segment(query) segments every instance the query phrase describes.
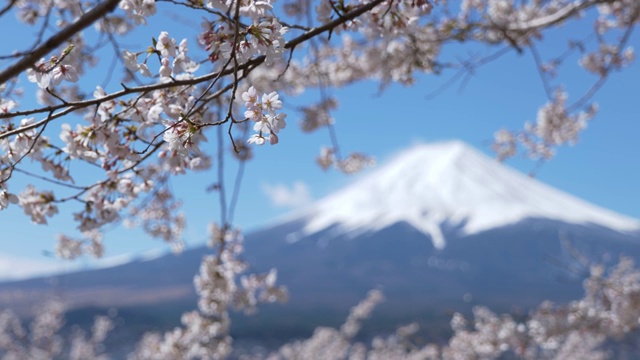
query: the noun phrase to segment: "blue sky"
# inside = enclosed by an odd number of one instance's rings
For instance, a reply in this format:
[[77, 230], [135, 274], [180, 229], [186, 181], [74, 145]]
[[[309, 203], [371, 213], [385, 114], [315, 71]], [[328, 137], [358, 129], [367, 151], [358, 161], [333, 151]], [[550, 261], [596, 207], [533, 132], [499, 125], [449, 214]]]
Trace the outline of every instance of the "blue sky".
[[[396, 153], [416, 143], [460, 138], [489, 155], [493, 133], [500, 128], [521, 129], [525, 121], [534, 120], [538, 109], [546, 101], [541, 83], [530, 54], [511, 53], [477, 70], [461, 88], [458, 83], [434, 98], [426, 99], [428, 95], [450, 79], [453, 73], [446, 73], [438, 77], [422, 75], [413, 87], [393, 85], [379, 95], [377, 82], [366, 82], [342, 89], [331, 89], [330, 93], [339, 99], [340, 106], [333, 114], [343, 153], [358, 151], [374, 156], [380, 164]], [[614, 74], [596, 96], [600, 111], [575, 147], [561, 147], [554, 159], [537, 168], [534, 161], [518, 158], [511, 160], [506, 164], [526, 173], [535, 168], [539, 180], [595, 204], [640, 219], [640, 126], [638, 104], [640, 65], [634, 64], [622, 73]], [[287, 128], [280, 134], [281, 143], [276, 146], [267, 145], [255, 149], [254, 159], [248, 165], [235, 218], [238, 225], [248, 232], [293, 209], [274, 204], [272, 192], [280, 187], [280, 198], [287, 198], [287, 189], [298, 191], [296, 207], [331, 193], [354, 179], [334, 171], [324, 172], [314, 164], [321, 145], [329, 145], [328, 133], [322, 131], [309, 135], [302, 133], [297, 126], [299, 116], [290, 111]], [[36, 258], [53, 249], [57, 233], [73, 230], [74, 225], [66, 215], [75, 209], [64, 210], [46, 226], [33, 225], [15, 206], [0, 213], [0, 226], [4, 228], [0, 253]], [[176, 179], [172, 185], [183, 202], [188, 222], [186, 237], [188, 245], [198, 244], [206, 239], [206, 224], [219, 216], [217, 208], [218, 200], [214, 193], [206, 193], [205, 188], [216, 179], [213, 172]], [[148, 238], [140, 231], [118, 227], [109, 228], [105, 238], [107, 256], [140, 251], [166, 246]], [[570, 96], [576, 96], [596, 79], [575, 66], [578, 58], [569, 58], [567, 72], [558, 80], [565, 83]], [[556, 32], [539, 48], [542, 53], [554, 54], [562, 51], [567, 35], [578, 35], [586, 29], [581, 24]], [[317, 91], [311, 90], [299, 98], [285, 98], [285, 107], [301, 106], [318, 96]], [[445, 51], [445, 57], [454, 58], [468, 55], [468, 48], [455, 47]], [[162, 21], [152, 21], [143, 32], [157, 35], [163, 28]], [[637, 33], [632, 39], [631, 45], [640, 45]], [[191, 48], [196, 46], [192, 35]], [[484, 49], [473, 49], [482, 53]]]

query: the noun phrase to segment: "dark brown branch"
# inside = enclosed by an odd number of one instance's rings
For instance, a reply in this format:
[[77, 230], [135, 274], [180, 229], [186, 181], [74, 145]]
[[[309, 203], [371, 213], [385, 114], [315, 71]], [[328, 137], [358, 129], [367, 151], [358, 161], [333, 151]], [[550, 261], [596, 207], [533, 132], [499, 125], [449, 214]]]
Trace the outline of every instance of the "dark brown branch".
[[381, 3], [387, 0], [374, 0], [367, 4], [357, 8], [345, 14], [341, 17], [325, 24], [325, 25], [312, 29], [286, 43], [284, 48], [288, 49], [292, 48], [305, 41], [309, 39], [332, 29], [365, 13]]
[[[166, 83], [160, 83], [132, 88], [125, 87], [123, 90], [113, 93], [101, 98], [88, 100], [62, 105], [51, 106], [44, 108], [11, 113], [0, 114], [0, 119], [5, 118], [9, 118], [43, 112], [52, 112], [64, 108], [63, 110], [35, 123], [8, 131], [0, 134], [0, 140], [20, 133], [32, 129], [37, 128], [55, 119], [82, 108], [94, 105], [98, 105], [103, 102], [115, 99], [132, 93], [147, 92], [172, 87], [194, 85], [217, 78], [218, 77], [232, 74], [236, 69], [234, 68], [208, 74], [197, 78], [182, 80], [178, 80]], [[295, 38], [285, 44], [283, 48], [290, 49], [305, 41], [334, 28], [365, 13], [386, 0], [375, 0], [343, 15], [343, 17], [332, 21], [319, 27], [313, 29]], [[237, 70], [244, 70], [259, 65], [265, 61], [265, 56], [260, 56], [238, 65]], [[87, 15], [97, 9], [93, 8]]]
[[0, 9], [0, 17], [2, 16], [12, 8], [17, 1], [18, 0], [11, 0], [4, 8]]
[[18, 75], [35, 64], [41, 58], [61, 45], [73, 36], [103, 17], [107, 13], [113, 11], [120, 0], [108, 0], [101, 3], [82, 16], [75, 22], [51, 37], [40, 46], [0, 73], [0, 86], [12, 78]]

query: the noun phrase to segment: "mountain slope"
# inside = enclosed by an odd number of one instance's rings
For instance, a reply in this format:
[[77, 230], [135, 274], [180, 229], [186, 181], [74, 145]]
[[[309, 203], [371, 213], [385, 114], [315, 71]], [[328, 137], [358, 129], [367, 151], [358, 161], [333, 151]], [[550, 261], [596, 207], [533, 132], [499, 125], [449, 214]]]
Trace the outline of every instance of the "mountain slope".
[[435, 247], [441, 249], [447, 244], [442, 232], [442, 226], [457, 227], [462, 235], [468, 235], [516, 223], [528, 218], [543, 218], [581, 225], [592, 224], [612, 229], [624, 233], [633, 233], [640, 230], [640, 221], [598, 207], [555, 189], [502, 165], [462, 142], [452, 141], [414, 147], [401, 154], [375, 172], [313, 205], [302, 214], [285, 220], [302, 219], [307, 223], [301, 231], [291, 235], [290, 239], [294, 240], [336, 225], [336, 234], [372, 231], [384, 228], [397, 222], [404, 221], [432, 238]]
[[29, 258], [6, 254], [0, 253], [0, 281], [8, 281], [35, 277], [63, 271], [65, 267], [58, 262], [50, 260], [36, 260]]
[[[255, 271], [266, 271], [273, 267], [278, 268], [279, 282], [290, 288], [291, 298], [287, 306], [262, 306], [259, 316], [233, 319], [236, 335], [261, 338], [276, 331], [279, 337], [307, 336], [318, 325], [338, 326], [350, 308], [372, 288], [382, 288], [387, 299], [374, 315], [391, 331], [399, 323], [422, 319], [429, 328], [447, 329], [451, 311], [464, 311], [475, 305], [486, 305], [498, 311], [511, 311], [511, 306], [530, 307], [544, 300], [565, 301], [581, 296], [582, 280], [591, 262], [615, 263], [622, 254], [640, 259], [640, 225], [638, 221], [589, 204], [509, 169], [458, 141], [414, 147], [370, 175], [297, 213], [247, 235], [245, 257]], [[55, 292], [63, 294], [72, 309], [118, 307], [128, 323], [155, 323], [149, 319], [174, 319], [168, 325], [178, 325], [180, 313], [195, 308], [196, 299], [192, 281], [202, 257], [211, 250], [203, 247], [189, 250], [178, 256], [168, 255], [152, 259], [138, 260], [114, 267], [65, 275], [55, 279]], [[0, 284], [0, 307], [21, 306], [25, 311], [52, 292], [45, 278]]]

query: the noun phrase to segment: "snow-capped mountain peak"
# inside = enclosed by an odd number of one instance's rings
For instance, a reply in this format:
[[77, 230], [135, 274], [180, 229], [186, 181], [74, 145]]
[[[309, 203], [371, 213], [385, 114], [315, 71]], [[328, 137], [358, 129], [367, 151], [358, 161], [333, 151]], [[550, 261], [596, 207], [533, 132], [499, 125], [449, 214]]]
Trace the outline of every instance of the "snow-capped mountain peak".
[[596, 206], [553, 188], [507, 167], [460, 141], [449, 141], [412, 147], [376, 171], [345, 188], [315, 203], [302, 214], [306, 224], [300, 233], [292, 234], [293, 239], [321, 231], [335, 225], [337, 231], [357, 233], [381, 229], [403, 220], [431, 237], [436, 248], [442, 248], [447, 244], [442, 231], [442, 225], [457, 226], [463, 234], [472, 234], [515, 223], [528, 218], [545, 218], [573, 224], [594, 224], [624, 233], [640, 231], [640, 221]]

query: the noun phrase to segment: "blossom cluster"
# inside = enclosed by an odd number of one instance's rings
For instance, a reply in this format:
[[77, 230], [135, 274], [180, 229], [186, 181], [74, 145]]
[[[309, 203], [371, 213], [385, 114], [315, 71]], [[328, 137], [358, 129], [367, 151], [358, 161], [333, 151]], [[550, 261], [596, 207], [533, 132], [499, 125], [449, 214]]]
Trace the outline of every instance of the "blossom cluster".
[[52, 58], [50, 62], [54, 65], [47, 67], [44, 60], [27, 71], [29, 81], [37, 83], [39, 87], [44, 89], [51, 85], [55, 86], [60, 84], [64, 80], [71, 82], [76, 82], [80, 79], [77, 71], [73, 65], [63, 64], [56, 64], [58, 61]]
[[217, 254], [205, 257], [194, 280], [195, 287], [199, 297], [197, 310], [183, 314], [182, 319], [183, 326], [174, 329], [162, 335], [155, 333], [145, 335], [130, 359], [170, 359], [183, 358], [214, 359], [227, 357], [232, 352], [232, 340], [229, 333], [230, 322], [229, 311], [233, 309], [250, 313], [256, 311], [257, 302], [266, 302], [287, 301], [287, 289], [276, 285], [277, 273], [273, 270], [265, 274], [244, 274], [248, 269], [248, 265], [239, 258], [243, 251], [241, 232], [213, 225], [210, 227], [212, 239], [211, 245], [217, 250]]
[[[239, 27], [228, 19], [218, 19], [214, 21], [205, 21], [201, 24], [203, 29], [199, 36], [199, 42], [209, 54], [208, 58], [211, 62], [220, 65], [232, 60], [237, 63], [244, 63], [257, 57], [263, 56], [265, 66], [272, 66], [277, 63], [282, 63], [286, 43], [284, 36], [289, 29], [281, 24], [277, 17], [270, 14], [273, 8], [272, 1], [266, 0], [259, 1], [249, 0], [246, 5], [239, 4], [239, 15], [249, 17], [251, 22], [248, 26]], [[216, 4], [211, 3], [212, 7], [223, 8], [228, 8], [228, 5]]]
[[286, 127], [286, 121], [285, 123], [286, 114], [277, 112], [282, 106], [282, 102], [279, 98], [279, 96], [275, 91], [268, 94], [263, 94], [260, 99], [255, 88], [252, 86], [247, 91], [242, 94], [242, 99], [245, 103], [247, 109], [244, 113], [245, 118], [249, 119], [255, 123], [253, 129], [258, 133], [251, 136], [247, 142], [259, 145], [263, 145], [267, 139], [271, 145], [277, 144], [279, 141], [278, 134], [280, 130]]
[[144, 25], [148, 24], [146, 18], [154, 15], [157, 13], [155, 0], [124, 0], [119, 2], [119, 7], [126, 12], [127, 16], [133, 20], [136, 25], [144, 24]]
[[342, 159], [338, 158], [334, 148], [322, 147], [319, 155], [316, 159], [317, 164], [324, 170], [326, 170], [332, 166], [334, 166], [345, 174], [351, 174], [356, 173], [367, 167], [375, 166], [375, 159], [365, 154], [357, 152], [349, 154], [346, 158]]
[[123, 50], [122, 55], [126, 68], [134, 73], [137, 72], [146, 77], [152, 77], [154, 76], [147, 64], [149, 58], [154, 52], [160, 56], [160, 66], [157, 73], [161, 80], [170, 82], [172, 78], [181, 79], [193, 78], [192, 74], [198, 70], [199, 64], [194, 61], [187, 55], [188, 51], [188, 42], [185, 38], [177, 45], [175, 38], [170, 38], [168, 32], [164, 31], [159, 34], [158, 40], [154, 40], [156, 47], [146, 52], [147, 56], [143, 62], [138, 63], [138, 57], [143, 53], [133, 53], [127, 50]]
[[[585, 296], [562, 306], [544, 302], [525, 318], [504, 314], [500, 316], [483, 306], [473, 308], [473, 319], [469, 320], [459, 313], [454, 314], [451, 320], [452, 335], [447, 344], [426, 343], [420, 339], [418, 325], [414, 323], [398, 327], [395, 333], [388, 336], [376, 336], [369, 345], [356, 340], [362, 323], [371, 316], [376, 306], [383, 301], [383, 294], [378, 290], [371, 290], [362, 302], [352, 308], [345, 322], [340, 328], [318, 327], [309, 339], [290, 342], [266, 357], [271, 360], [308, 358], [339, 359], [467, 359], [471, 358], [496, 359], [507, 357], [521, 359], [607, 359], [610, 354], [603, 346], [607, 340], [616, 340], [640, 328], [640, 272], [629, 258], [623, 258], [616, 266], [608, 270], [599, 265], [592, 266], [589, 277], [584, 281]], [[269, 302], [285, 300], [286, 291], [275, 285], [275, 271], [259, 275], [238, 276], [247, 270], [246, 265], [237, 258], [242, 253], [241, 236], [238, 231], [212, 226], [218, 255], [206, 257], [195, 282], [199, 297], [199, 309], [182, 315], [183, 325], [163, 334], [147, 333], [129, 359], [224, 358], [231, 354], [233, 349], [229, 331], [230, 324], [229, 309], [255, 311], [255, 302], [250, 299]], [[53, 302], [42, 308], [33, 321], [28, 332], [15, 314], [8, 310], [0, 312], [0, 355], [10, 358], [31, 358], [52, 359], [70, 353], [71, 359], [94, 358], [108, 359], [107, 355], [102, 354], [104, 340], [114, 324], [110, 317], [100, 316], [96, 318], [89, 339], [82, 330], [72, 334], [71, 341], [66, 342], [60, 334], [64, 321], [63, 317], [64, 307], [59, 303]], [[64, 350], [64, 344], [70, 344], [70, 350]], [[257, 354], [250, 359], [265, 358]]]
[[60, 259], [72, 260], [85, 254], [89, 254], [96, 258], [101, 258], [104, 253], [104, 249], [102, 241], [103, 235], [98, 231], [94, 230], [92, 231], [88, 231], [84, 233], [87, 237], [87, 239], [79, 240], [72, 238], [64, 234], [58, 234], [58, 245], [56, 248], [56, 254]]
[[9, 310], [0, 311], [0, 355], [5, 359], [54, 359], [64, 357], [71, 360], [92, 359], [105, 360], [109, 358], [104, 352], [104, 342], [108, 334], [114, 327], [112, 319], [106, 316], [99, 316], [95, 318], [89, 339], [84, 331], [77, 329], [66, 342], [61, 333], [64, 324], [64, 305], [58, 301], [50, 301], [40, 308], [31, 322], [28, 331], [23, 325], [19, 317]]
[[377, 337], [372, 340], [370, 348], [359, 342], [353, 342], [361, 321], [369, 317], [372, 309], [381, 300], [380, 295], [375, 292], [370, 293], [362, 303], [353, 308], [341, 330], [318, 327], [309, 339], [286, 344], [267, 358], [274, 359], [324, 358], [331, 359], [494, 359], [506, 358], [527, 359], [608, 359], [610, 353], [602, 347], [607, 339], [617, 339], [636, 330], [640, 324], [640, 271], [634, 268], [633, 262], [627, 258], [622, 260], [607, 274], [602, 266], [592, 266], [590, 277], [584, 281], [585, 297], [565, 305], [556, 305], [545, 301], [524, 320], [517, 320], [510, 314], [498, 315], [487, 308], [480, 306], [474, 308], [472, 322], [459, 313], [454, 314], [451, 321], [453, 334], [446, 345], [419, 342], [416, 335], [420, 327], [415, 323], [399, 327], [395, 333], [387, 337]]
[[583, 111], [572, 113], [567, 109], [567, 94], [561, 90], [556, 90], [553, 100], [539, 109], [536, 123], [525, 123], [525, 130], [518, 134], [503, 129], [495, 133], [493, 148], [500, 160], [512, 157], [517, 153], [517, 147], [519, 143], [527, 150], [529, 157], [537, 159], [550, 159], [554, 155], [556, 147], [567, 144], [573, 145], [577, 142], [579, 135], [587, 126], [588, 121], [594, 117], [598, 108], [596, 104], [591, 104]]

